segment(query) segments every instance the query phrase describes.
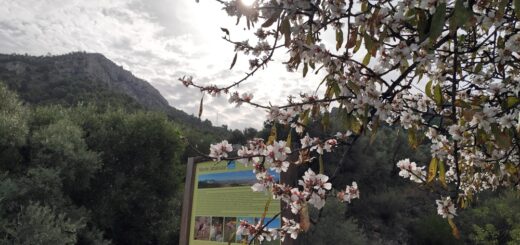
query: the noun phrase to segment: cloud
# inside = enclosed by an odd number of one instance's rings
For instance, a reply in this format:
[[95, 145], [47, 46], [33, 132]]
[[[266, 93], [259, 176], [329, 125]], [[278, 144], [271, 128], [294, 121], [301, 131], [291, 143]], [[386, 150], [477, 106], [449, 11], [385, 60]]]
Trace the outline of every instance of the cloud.
[[[0, 0], [0, 51], [8, 53], [26, 53], [36, 55], [59, 54], [77, 51], [97, 52], [103, 54], [135, 75], [148, 81], [159, 90], [171, 105], [190, 114], [197, 114], [201, 95], [198, 89], [186, 89], [177, 79], [184, 75], [192, 75], [199, 83], [224, 85], [236, 81], [244, 76], [248, 70], [248, 58], [240, 55], [233, 71], [228, 70], [234, 54], [234, 46], [221, 39], [222, 33], [219, 27], [227, 27], [232, 33], [232, 37], [244, 41], [248, 36], [242, 33], [243, 27], [234, 25], [235, 19], [228, 18], [216, 1], [202, 1], [198, 4], [193, 0], [176, 1], [168, 0], [29, 0], [20, 1]], [[260, 71], [238, 89], [242, 92], [255, 92], [255, 102], [263, 104], [279, 104], [286, 102], [286, 96], [300, 89], [312, 91], [309, 78], [302, 79], [300, 72], [288, 74], [282, 64], [271, 64], [268, 69]], [[206, 96], [203, 118], [211, 120], [215, 125], [226, 124], [230, 128], [261, 127], [266, 112], [245, 105], [239, 108], [227, 103], [228, 94], [217, 98]], [[274, 56], [277, 61], [284, 61], [284, 56]]]

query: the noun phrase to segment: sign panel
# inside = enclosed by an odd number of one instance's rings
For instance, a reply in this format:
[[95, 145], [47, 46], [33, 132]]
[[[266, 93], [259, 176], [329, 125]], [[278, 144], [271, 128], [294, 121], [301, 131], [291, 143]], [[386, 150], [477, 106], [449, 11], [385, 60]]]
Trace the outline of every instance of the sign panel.
[[[194, 167], [194, 174], [192, 182], [192, 189], [191, 212], [189, 224], [189, 234], [187, 240], [189, 245], [213, 245], [226, 244], [230, 241], [235, 244], [241, 244], [241, 237], [236, 237], [235, 235], [241, 220], [246, 220], [251, 224], [256, 224], [262, 217], [269, 194], [256, 192], [251, 191], [251, 187], [256, 181], [256, 177], [251, 166], [247, 167], [239, 163], [223, 161], [224, 162], [206, 162], [196, 163]], [[280, 201], [272, 201], [267, 211], [265, 222], [269, 221], [273, 217], [281, 211]], [[279, 228], [282, 220], [278, 217], [269, 224], [268, 228]], [[269, 172], [275, 177], [276, 181], [279, 181], [280, 175], [275, 172]], [[280, 244], [280, 240], [276, 240], [266, 244]]]

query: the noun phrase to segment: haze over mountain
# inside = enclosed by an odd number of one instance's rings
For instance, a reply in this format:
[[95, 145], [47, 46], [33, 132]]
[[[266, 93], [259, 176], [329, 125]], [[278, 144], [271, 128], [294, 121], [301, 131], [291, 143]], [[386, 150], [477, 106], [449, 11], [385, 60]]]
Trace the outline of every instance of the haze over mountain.
[[[179, 123], [202, 128], [212, 127], [208, 119], [203, 122], [196, 117], [188, 114], [169, 105], [166, 99], [148, 82], [134, 76], [131, 72], [124, 69], [101, 54], [93, 53], [76, 52], [63, 55], [53, 56], [37, 56], [0, 54], [0, 81], [4, 81], [11, 89], [17, 91], [21, 98], [28, 103], [41, 105], [52, 104], [74, 105], [86, 103], [122, 105], [128, 109], [137, 108], [164, 112], [173, 120]], [[224, 127], [216, 127], [225, 131]]]

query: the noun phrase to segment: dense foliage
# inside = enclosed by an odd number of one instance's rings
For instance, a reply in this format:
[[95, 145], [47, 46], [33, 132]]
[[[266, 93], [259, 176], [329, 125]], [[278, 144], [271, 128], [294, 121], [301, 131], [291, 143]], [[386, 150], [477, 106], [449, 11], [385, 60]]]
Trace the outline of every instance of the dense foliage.
[[[170, 120], [176, 123], [186, 138], [197, 148], [206, 153], [212, 142], [230, 138], [231, 132], [225, 125], [214, 126], [208, 119], [203, 121], [196, 117], [168, 105], [166, 100], [147, 82], [136, 77], [100, 54], [79, 52], [74, 52], [68, 54], [51, 56], [5, 55], [0, 53], [0, 80], [4, 81], [9, 89], [15, 91], [21, 100], [32, 105], [61, 105], [65, 107], [87, 105], [94, 105], [100, 108], [123, 108], [130, 113], [140, 110], [158, 111], [166, 114]], [[183, 154], [183, 160], [190, 156], [197, 155], [195, 150], [188, 148]], [[243, 137], [242, 131], [237, 131], [234, 136]]]
[[[298, 244], [433, 244], [504, 244], [508, 242], [514, 245], [518, 222], [516, 202], [520, 201], [520, 197], [517, 192], [500, 190], [495, 193], [486, 193], [478, 196], [471, 209], [458, 215], [460, 235], [460, 240], [453, 237], [451, 228], [447, 222], [437, 215], [430, 200], [435, 197], [427, 185], [418, 189], [399, 176], [400, 169], [394, 164], [396, 159], [408, 158], [414, 161], [428, 161], [429, 146], [423, 146], [413, 149], [407, 144], [408, 136], [404, 130], [397, 128], [383, 127], [373, 136], [362, 136], [353, 147], [339, 146], [334, 152], [323, 156], [325, 174], [334, 177], [331, 181], [333, 185], [345, 185], [354, 180], [365, 187], [359, 200], [348, 205], [342, 204], [333, 199], [329, 200], [323, 208], [321, 213], [316, 210], [310, 211], [311, 226], [308, 232], [303, 234]], [[313, 124], [311, 133], [318, 136], [325, 135], [331, 131], [337, 131], [341, 125], [333, 123], [326, 131], [320, 124]], [[279, 138], [287, 138], [288, 129], [279, 126], [277, 130]], [[267, 126], [258, 133], [262, 137], [268, 137], [271, 127]], [[319, 171], [319, 162], [317, 158], [308, 165], [315, 171]], [[334, 113], [330, 115], [332, 122], [338, 122]], [[306, 171], [306, 165], [297, 170], [302, 174]], [[292, 145], [297, 145], [296, 137], [292, 137]]]
[[128, 113], [120, 109], [104, 109], [94, 106], [67, 108], [59, 106], [45, 106], [29, 107], [22, 104], [15, 94], [9, 91], [2, 85], [0, 91], [0, 236], [3, 244], [135, 244], [175, 244], [178, 239], [180, 197], [180, 183], [184, 175], [179, 163], [184, 147], [177, 128], [163, 114], [141, 111]]

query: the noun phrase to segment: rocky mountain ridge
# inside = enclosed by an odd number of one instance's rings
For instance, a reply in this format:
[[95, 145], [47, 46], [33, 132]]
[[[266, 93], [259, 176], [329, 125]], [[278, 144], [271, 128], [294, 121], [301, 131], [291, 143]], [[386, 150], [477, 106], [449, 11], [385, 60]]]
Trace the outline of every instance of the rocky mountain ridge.
[[[15, 90], [24, 101], [33, 104], [55, 104], [76, 105], [82, 103], [92, 103], [92, 101], [109, 101], [106, 103], [121, 105], [128, 108], [140, 107], [144, 109], [164, 112], [174, 121], [199, 128], [205, 128], [212, 127], [211, 122], [200, 120], [196, 117], [188, 114], [171, 106], [158, 90], [146, 81], [136, 77], [129, 71], [111, 61], [101, 54], [97, 53], [74, 52], [69, 54], [50, 56], [37, 56], [10, 54], [0, 54], [0, 80], [6, 83], [10, 89]], [[213, 127], [219, 130], [225, 128], [219, 127]]]

